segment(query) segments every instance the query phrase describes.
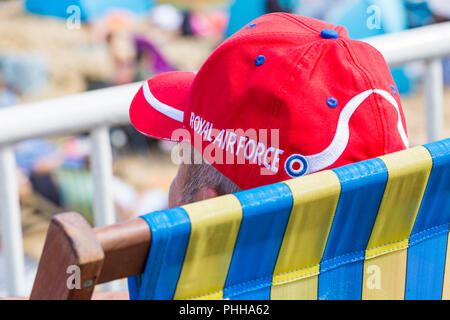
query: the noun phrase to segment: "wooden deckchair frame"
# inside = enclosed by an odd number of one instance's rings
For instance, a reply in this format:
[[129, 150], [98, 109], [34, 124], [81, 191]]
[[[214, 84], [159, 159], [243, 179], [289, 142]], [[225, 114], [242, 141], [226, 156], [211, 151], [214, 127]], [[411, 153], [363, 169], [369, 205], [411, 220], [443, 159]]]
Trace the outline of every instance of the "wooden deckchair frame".
[[[143, 273], [150, 245], [151, 233], [148, 224], [142, 219], [137, 218], [117, 224], [99, 228], [91, 228], [87, 221], [79, 214], [74, 211], [57, 215], [52, 218], [30, 297], [31, 299], [87, 300], [92, 298], [95, 285]], [[70, 289], [67, 284], [70, 273], [67, 269], [74, 264], [80, 268], [81, 284], [80, 289]]]

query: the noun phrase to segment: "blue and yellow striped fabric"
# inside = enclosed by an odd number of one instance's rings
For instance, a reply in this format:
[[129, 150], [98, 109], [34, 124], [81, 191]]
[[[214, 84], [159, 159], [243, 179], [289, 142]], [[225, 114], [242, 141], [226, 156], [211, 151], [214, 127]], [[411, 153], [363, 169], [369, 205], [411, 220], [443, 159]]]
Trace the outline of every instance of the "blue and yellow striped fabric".
[[152, 231], [152, 242], [144, 274], [129, 278], [129, 290], [131, 299], [450, 299], [450, 139], [441, 141], [373, 159], [279, 183], [143, 216]]

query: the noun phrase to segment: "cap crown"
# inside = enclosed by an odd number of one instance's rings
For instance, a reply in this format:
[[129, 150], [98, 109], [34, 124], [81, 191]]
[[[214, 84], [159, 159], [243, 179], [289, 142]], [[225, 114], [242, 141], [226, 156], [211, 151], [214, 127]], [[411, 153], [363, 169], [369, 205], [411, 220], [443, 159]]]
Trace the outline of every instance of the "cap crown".
[[[194, 137], [203, 137], [203, 143], [195, 146], [202, 152], [205, 159], [242, 188], [248, 188], [271, 183], [329, 168], [335, 167], [397, 151], [407, 147], [406, 126], [400, 100], [391, 74], [383, 56], [367, 43], [350, 39], [345, 29], [315, 19], [289, 14], [276, 13], [260, 17], [223, 42], [206, 61], [193, 81], [184, 116], [184, 123]], [[214, 142], [216, 147], [222, 147], [227, 163], [217, 163], [205, 149]], [[247, 132], [255, 130], [257, 134], [255, 144], [243, 138], [239, 151], [240, 134], [236, 138], [230, 133], [238, 129]], [[212, 127], [216, 130], [216, 135], [225, 130], [221, 141], [216, 141], [217, 137], [208, 133]], [[265, 148], [264, 152], [257, 146], [261, 140]], [[234, 156], [234, 165], [229, 163]]]

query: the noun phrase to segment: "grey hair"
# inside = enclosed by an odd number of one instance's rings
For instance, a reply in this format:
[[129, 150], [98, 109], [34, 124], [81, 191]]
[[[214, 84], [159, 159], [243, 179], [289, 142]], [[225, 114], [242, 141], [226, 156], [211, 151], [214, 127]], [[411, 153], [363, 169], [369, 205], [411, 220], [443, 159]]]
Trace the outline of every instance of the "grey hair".
[[195, 197], [201, 189], [203, 187], [209, 187], [216, 191], [219, 196], [238, 192], [243, 190], [242, 189], [211, 165], [205, 162], [205, 161], [197, 151], [192, 146], [192, 158], [193, 162], [189, 165], [185, 184], [182, 193], [182, 203], [191, 203], [195, 201]]

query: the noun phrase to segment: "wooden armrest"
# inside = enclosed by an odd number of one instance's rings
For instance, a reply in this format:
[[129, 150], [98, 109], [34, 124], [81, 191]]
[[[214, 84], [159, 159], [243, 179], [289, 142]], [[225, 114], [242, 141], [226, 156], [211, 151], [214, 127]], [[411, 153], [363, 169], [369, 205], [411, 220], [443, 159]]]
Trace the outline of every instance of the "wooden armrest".
[[[95, 285], [106, 282], [142, 273], [144, 269], [150, 244], [151, 236], [150, 230], [146, 222], [140, 218], [109, 226], [93, 229], [82, 216], [74, 212], [70, 212], [54, 216], [50, 225], [31, 294], [29, 299], [57, 299], [68, 300], [91, 299]], [[72, 277], [75, 267], [79, 268], [80, 282], [80, 288], [71, 288]]]
[[148, 224], [142, 218], [137, 218], [117, 224], [94, 229], [94, 232], [105, 254], [103, 266], [97, 283], [102, 283], [135, 275], [142, 273], [144, 270], [149, 250], [151, 238], [151, 233]]

